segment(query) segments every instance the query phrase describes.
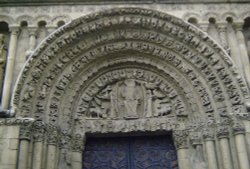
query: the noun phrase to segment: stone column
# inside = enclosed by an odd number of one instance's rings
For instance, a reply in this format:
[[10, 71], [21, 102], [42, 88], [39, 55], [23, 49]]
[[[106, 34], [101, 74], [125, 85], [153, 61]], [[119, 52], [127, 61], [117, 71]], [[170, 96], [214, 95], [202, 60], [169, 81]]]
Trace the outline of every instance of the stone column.
[[219, 140], [220, 149], [222, 158], [221, 159], [223, 166], [224, 169], [233, 169], [232, 159], [231, 154], [229, 142], [229, 133], [228, 126], [224, 125], [220, 125], [222, 126], [218, 126], [217, 131], [217, 136]]
[[220, 23], [216, 26], [218, 26], [218, 30], [220, 38], [220, 43], [225, 50], [229, 53], [228, 43], [227, 36], [227, 23]]
[[214, 23], [210, 23], [208, 26], [208, 27], [207, 31], [209, 36], [210, 36], [218, 43], [220, 43], [220, 39], [218, 29], [217, 31], [217, 27]]
[[228, 44], [230, 48], [230, 52], [232, 60], [233, 60], [237, 67], [240, 71], [243, 76], [243, 68], [242, 61], [240, 56], [241, 54], [239, 48], [238, 49], [238, 44], [235, 32], [231, 23], [229, 23], [228, 26], [227, 32]]
[[16, 54], [17, 41], [19, 29], [19, 27], [10, 27], [11, 35], [10, 34], [10, 39], [8, 51], [7, 64], [5, 72], [4, 82], [2, 96], [2, 105], [1, 105], [3, 109], [7, 109], [9, 108], [10, 98], [11, 97], [12, 81], [14, 72], [14, 66]]
[[188, 134], [187, 130], [175, 130], [173, 133], [174, 142], [177, 149], [177, 153], [179, 169], [192, 169], [191, 166], [189, 156], [188, 140]]
[[207, 126], [203, 132], [203, 136], [205, 143], [206, 152], [208, 164], [208, 169], [218, 169], [217, 155], [215, 151], [214, 134], [213, 128], [210, 127], [209, 129]]
[[239, 57], [241, 58], [244, 69], [244, 76], [247, 82], [249, 88], [250, 86], [250, 60], [249, 60], [247, 48], [244, 36], [242, 31], [243, 23], [236, 23], [238, 24], [234, 24], [234, 25], [236, 32], [237, 40], [240, 53]]
[[82, 169], [83, 162], [82, 161], [82, 155], [84, 148], [85, 142], [85, 138], [86, 140], [85, 136], [81, 136], [80, 134], [76, 134], [73, 139], [72, 146], [72, 162], [71, 160], [72, 169]]
[[43, 146], [45, 130], [45, 126], [44, 122], [40, 121], [35, 121], [33, 127], [33, 138], [34, 140], [32, 160], [32, 169], [40, 169], [42, 168], [43, 154]]
[[235, 121], [233, 127], [233, 132], [235, 140], [236, 147], [237, 153], [240, 169], [250, 169], [250, 167], [248, 157], [247, 148], [245, 138], [245, 130], [244, 125], [239, 122], [240, 121]]
[[47, 156], [46, 165], [46, 169], [56, 169], [57, 161], [57, 152], [58, 136], [58, 130], [56, 126], [52, 125], [48, 125], [47, 128]]
[[35, 27], [31, 27], [28, 29], [29, 33], [29, 48], [27, 52], [26, 50], [26, 58], [28, 58], [34, 50], [36, 46], [36, 40], [37, 28]]
[[29, 120], [28, 122], [20, 126], [19, 141], [20, 139], [19, 148], [18, 165], [18, 169], [27, 169], [28, 167], [29, 150], [30, 145], [31, 133], [31, 128], [33, 120]]

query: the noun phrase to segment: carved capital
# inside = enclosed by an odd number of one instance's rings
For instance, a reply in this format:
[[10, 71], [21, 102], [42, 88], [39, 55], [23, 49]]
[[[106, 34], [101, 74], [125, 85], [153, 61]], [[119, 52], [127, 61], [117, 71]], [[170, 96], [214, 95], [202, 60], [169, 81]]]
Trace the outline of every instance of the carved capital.
[[245, 23], [241, 22], [237, 22], [233, 24], [234, 29], [237, 31], [242, 31], [243, 27], [243, 24]]
[[243, 28], [243, 24], [245, 23], [241, 22], [235, 22], [237, 23], [233, 23], [233, 28], [237, 31], [242, 31]]
[[77, 152], [82, 152], [84, 148], [85, 142], [85, 137], [79, 134], [75, 134], [75, 136], [73, 138], [71, 143], [72, 147], [72, 151]]
[[230, 137], [229, 136], [229, 129], [227, 125], [221, 125], [217, 127], [217, 132], [216, 130], [217, 133], [216, 134], [219, 139], [226, 138]]
[[178, 150], [179, 149], [183, 149], [188, 148], [188, 134], [189, 134], [187, 130], [175, 130], [173, 133], [174, 142]]
[[232, 122], [232, 131], [234, 135], [241, 134], [245, 134], [246, 131], [245, 128], [244, 124], [238, 119], [236, 118], [234, 118]]
[[28, 28], [29, 34], [29, 36], [36, 36], [37, 34], [37, 27], [30, 27]]
[[203, 23], [205, 24], [199, 24], [199, 27], [202, 31], [207, 32], [208, 28], [208, 23]]
[[191, 132], [190, 135], [190, 141], [193, 146], [197, 145], [201, 145], [202, 143], [202, 139], [201, 141], [202, 136], [201, 138], [201, 132]]
[[227, 28], [227, 23], [218, 23], [217, 26], [219, 32], [226, 32]]
[[20, 28], [16, 26], [12, 26], [14, 27], [9, 27], [9, 28], [11, 35], [18, 35], [18, 34], [20, 30]]
[[23, 119], [23, 121], [20, 126], [19, 139], [22, 140], [30, 140], [31, 138], [32, 131], [31, 131], [34, 120], [35, 119]]
[[203, 133], [201, 134], [203, 134], [203, 138], [206, 140], [214, 140], [214, 136], [215, 132], [214, 134], [214, 129], [210, 127], [206, 127], [203, 129]]
[[68, 149], [69, 147], [70, 142], [71, 138], [71, 136], [68, 130], [61, 130], [60, 134], [60, 138], [59, 147], [61, 149]]
[[40, 121], [35, 121], [32, 127], [32, 131], [34, 140], [36, 142], [40, 142], [44, 140], [45, 133], [46, 129], [46, 126], [44, 122]]
[[57, 126], [53, 125], [54, 124], [51, 124], [47, 125], [47, 143], [50, 144], [57, 144], [58, 142], [58, 130]]

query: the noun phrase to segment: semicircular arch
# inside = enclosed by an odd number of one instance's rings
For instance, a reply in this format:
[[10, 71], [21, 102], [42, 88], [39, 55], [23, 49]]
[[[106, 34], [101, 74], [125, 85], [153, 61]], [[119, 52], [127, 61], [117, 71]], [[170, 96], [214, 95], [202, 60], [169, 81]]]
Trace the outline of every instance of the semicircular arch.
[[[128, 114], [127, 109], [141, 117], [147, 117], [146, 110], [151, 109], [151, 117], [159, 117], [171, 115], [177, 117], [184, 117], [189, 120], [226, 117], [235, 114], [240, 115], [246, 113], [245, 105], [249, 98], [249, 91], [244, 81], [240, 77], [227, 53], [220, 47], [206, 34], [180, 19], [167, 14], [146, 9], [134, 8], [122, 8], [120, 9], [113, 9], [85, 16], [75, 20], [62, 27], [43, 42], [28, 60], [18, 81], [15, 90], [13, 105], [18, 111], [18, 115], [26, 117], [31, 116], [62, 127], [80, 130], [86, 118], [110, 119], [119, 114], [115, 119], [126, 118]], [[135, 102], [128, 103], [130, 99]], [[112, 105], [117, 107], [111, 109]], [[139, 95], [134, 95], [133, 91]]]

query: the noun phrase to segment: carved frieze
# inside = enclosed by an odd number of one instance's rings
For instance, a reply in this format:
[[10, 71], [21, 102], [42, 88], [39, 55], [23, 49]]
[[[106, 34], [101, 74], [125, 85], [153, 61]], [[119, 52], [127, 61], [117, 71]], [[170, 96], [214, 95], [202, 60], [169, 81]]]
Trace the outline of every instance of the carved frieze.
[[86, 131], [84, 132], [89, 133], [107, 133], [111, 132], [116, 133], [125, 133], [129, 132], [142, 131], [142, 132], [147, 131], [169, 131], [175, 128], [176, 126], [176, 118], [174, 117], [162, 117], [158, 118], [145, 118], [139, 119], [121, 120], [123, 119], [117, 120], [96, 120], [92, 119], [86, 120], [83, 124]]

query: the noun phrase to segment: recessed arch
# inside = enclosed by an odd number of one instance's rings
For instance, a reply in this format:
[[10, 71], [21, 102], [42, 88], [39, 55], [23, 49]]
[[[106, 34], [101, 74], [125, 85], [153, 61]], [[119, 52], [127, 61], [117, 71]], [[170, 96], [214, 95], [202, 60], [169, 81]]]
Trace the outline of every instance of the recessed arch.
[[[132, 71], [134, 66], [140, 72], [151, 72], [156, 75], [160, 73], [159, 84], [156, 91], [162, 92], [168, 97], [174, 92], [180, 97], [179, 101], [169, 100], [171, 107], [177, 106], [183, 113], [178, 114], [173, 108], [173, 114], [177, 117], [184, 117], [189, 120], [214, 118], [218, 119], [234, 115], [241, 115], [246, 113], [246, 104], [249, 100], [249, 92], [244, 82], [240, 77], [227, 53], [221, 48], [209, 37], [198, 29], [180, 19], [170, 15], [146, 9], [134, 8], [123, 8], [119, 9], [113, 9], [88, 15], [77, 19], [67, 24], [51, 35], [40, 45], [29, 59], [20, 76], [16, 86], [12, 106], [17, 109], [18, 116], [33, 117], [54, 125], [58, 125], [65, 129], [76, 130], [76, 127], [85, 122], [86, 114], [91, 112], [89, 104], [100, 104], [98, 103], [90, 103], [98, 94], [105, 91], [105, 87], [98, 86], [97, 80], [107, 80], [111, 72], [118, 72], [122, 69]], [[151, 88], [143, 85], [152, 83], [146, 78], [148, 73], [145, 73], [145, 77], [136, 82], [143, 94], [148, 90], [154, 92]], [[106, 88], [109, 84], [115, 91], [116, 85], [125, 86], [124, 78], [118, 79], [113, 78], [110, 82], [105, 83]], [[129, 75], [122, 75], [130, 79], [137, 80], [137, 76]], [[85, 112], [80, 111], [81, 104], [85, 104]], [[164, 93], [164, 84], [168, 92]], [[87, 96], [91, 100], [86, 100]]]

